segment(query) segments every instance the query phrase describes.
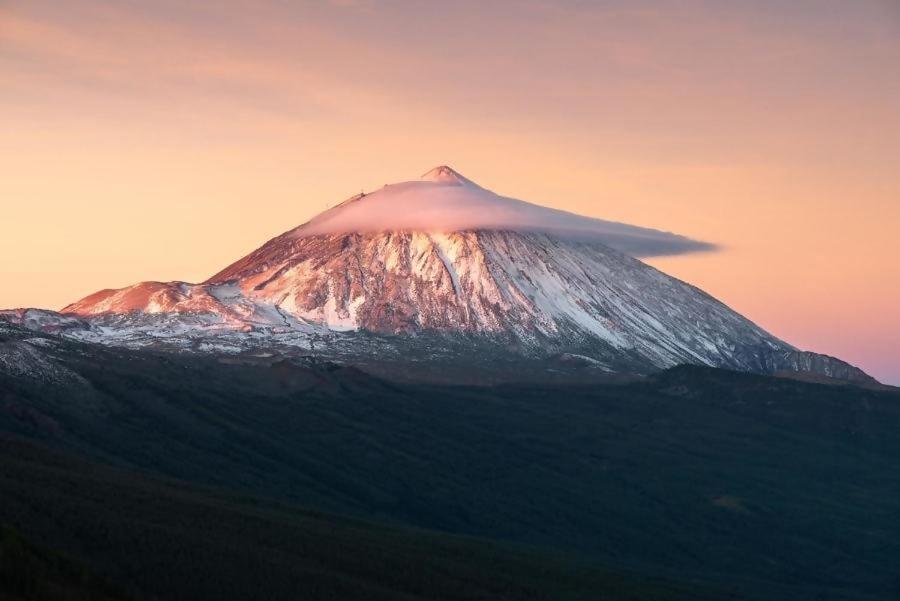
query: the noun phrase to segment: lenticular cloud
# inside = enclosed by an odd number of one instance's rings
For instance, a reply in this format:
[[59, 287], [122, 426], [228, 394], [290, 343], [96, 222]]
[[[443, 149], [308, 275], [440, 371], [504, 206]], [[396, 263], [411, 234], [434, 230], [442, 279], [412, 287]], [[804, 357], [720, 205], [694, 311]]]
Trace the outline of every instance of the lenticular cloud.
[[476, 230], [504, 230], [541, 232], [568, 238], [599, 242], [635, 257], [667, 256], [714, 250], [714, 245], [668, 232], [583, 216], [498, 195], [472, 182], [448, 167], [442, 166], [427, 173], [420, 180], [388, 185], [373, 193], [358, 195], [321, 214], [292, 232], [294, 236], [301, 237], [325, 234], [402, 230], [441, 232]]

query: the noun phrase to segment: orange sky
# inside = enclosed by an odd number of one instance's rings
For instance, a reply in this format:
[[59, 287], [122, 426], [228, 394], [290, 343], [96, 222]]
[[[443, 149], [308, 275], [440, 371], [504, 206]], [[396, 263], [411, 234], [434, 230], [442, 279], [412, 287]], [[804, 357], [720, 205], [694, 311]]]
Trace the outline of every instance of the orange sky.
[[351, 0], [289, 3], [236, 0], [215, 3], [78, 1], [0, 0], [0, 306], [59, 307], [98, 289], [149, 279], [199, 281], [266, 240], [354, 193], [409, 178], [443, 162], [498, 193], [602, 218], [669, 230], [723, 245], [721, 252], [649, 261], [664, 270], [698, 285], [792, 344], [852, 361], [883, 380], [900, 384], [900, 6], [893, 0], [591, 2], [564, 0], [421, 2]]

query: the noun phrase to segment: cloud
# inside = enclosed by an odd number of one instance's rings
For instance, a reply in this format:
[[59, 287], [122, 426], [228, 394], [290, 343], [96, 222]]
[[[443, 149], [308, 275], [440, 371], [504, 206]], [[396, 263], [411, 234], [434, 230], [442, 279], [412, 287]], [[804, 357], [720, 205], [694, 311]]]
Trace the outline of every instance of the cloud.
[[373, 193], [356, 196], [321, 214], [292, 232], [295, 237], [344, 233], [407, 230], [438, 232], [450, 232], [476, 230], [508, 230], [546, 233], [568, 239], [601, 243], [632, 256], [646, 258], [716, 250], [715, 244], [694, 240], [677, 234], [584, 216], [501, 196], [481, 187], [447, 167], [440, 167], [431, 171], [420, 180], [388, 185]]

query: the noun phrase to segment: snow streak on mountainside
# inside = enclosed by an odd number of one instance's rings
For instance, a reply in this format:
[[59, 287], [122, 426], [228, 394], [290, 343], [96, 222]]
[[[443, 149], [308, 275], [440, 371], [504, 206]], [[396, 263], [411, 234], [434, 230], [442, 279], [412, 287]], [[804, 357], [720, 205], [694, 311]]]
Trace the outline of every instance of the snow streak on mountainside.
[[251, 298], [308, 322], [328, 324], [332, 329], [361, 329], [383, 333], [436, 332], [477, 333], [508, 338], [526, 349], [601, 347], [606, 350], [636, 356], [659, 367], [684, 362], [727, 364], [747, 368], [742, 356], [746, 348], [790, 349], [706, 294], [621, 253], [600, 244], [556, 238], [546, 233], [498, 231], [468, 231], [445, 234], [417, 232], [318, 235], [300, 238], [282, 236], [207, 281], [208, 290], [238, 285], [244, 298]]
[[145, 282], [124, 289], [100, 291], [63, 309], [66, 317], [36, 312], [17, 317], [39, 329], [57, 328], [68, 335], [105, 343], [141, 346], [162, 341], [176, 348], [225, 352], [288, 346], [348, 355], [416, 352], [510, 354], [533, 358], [566, 355], [605, 370], [647, 372], [681, 363], [694, 363], [761, 372], [785, 370], [813, 371], [833, 377], [866, 380], [864, 373], [836, 359], [798, 351], [696, 288], [660, 272], [627, 254], [673, 253], [704, 248], [704, 244], [666, 233], [592, 219], [497, 196], [448, 168], [440, 166], [418, 181], [388, 186], [370, 195], [359, 195], [272, 240], [203, 283]]

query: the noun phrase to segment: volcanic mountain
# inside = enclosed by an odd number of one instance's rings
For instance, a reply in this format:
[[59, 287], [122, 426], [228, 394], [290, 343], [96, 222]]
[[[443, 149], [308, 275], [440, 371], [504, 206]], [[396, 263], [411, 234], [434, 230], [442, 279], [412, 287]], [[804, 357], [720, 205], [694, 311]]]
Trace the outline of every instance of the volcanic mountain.
[[6, 318], [44, 329], [52, 327], [84, 339], [135, 346], [158, 345], [197, 351], [238, 352], [268, 348], [314, 350], [332, 355], [450, 353], [483, 361], [501, 354], [535, 358], [562, 358], [602, 370], [647, 373], [685, 362], [757, 372], [804, 371], [842, 379], [872, 381], [862, 371], [834, 358], [801, 351], [775, 337], [699, 289], [652, 268], [635, 257], [708, 250], [712, 246], [674, 234], [576, 215], [497, 195], [443, 165], [416, 180], [386, 186], [374, 193], [357, 195], [272, 240], [198, 285], [181, 282], [144, 282], [123, 289], [100, 291], [62, 309], [63, 315], [23, 311]]

